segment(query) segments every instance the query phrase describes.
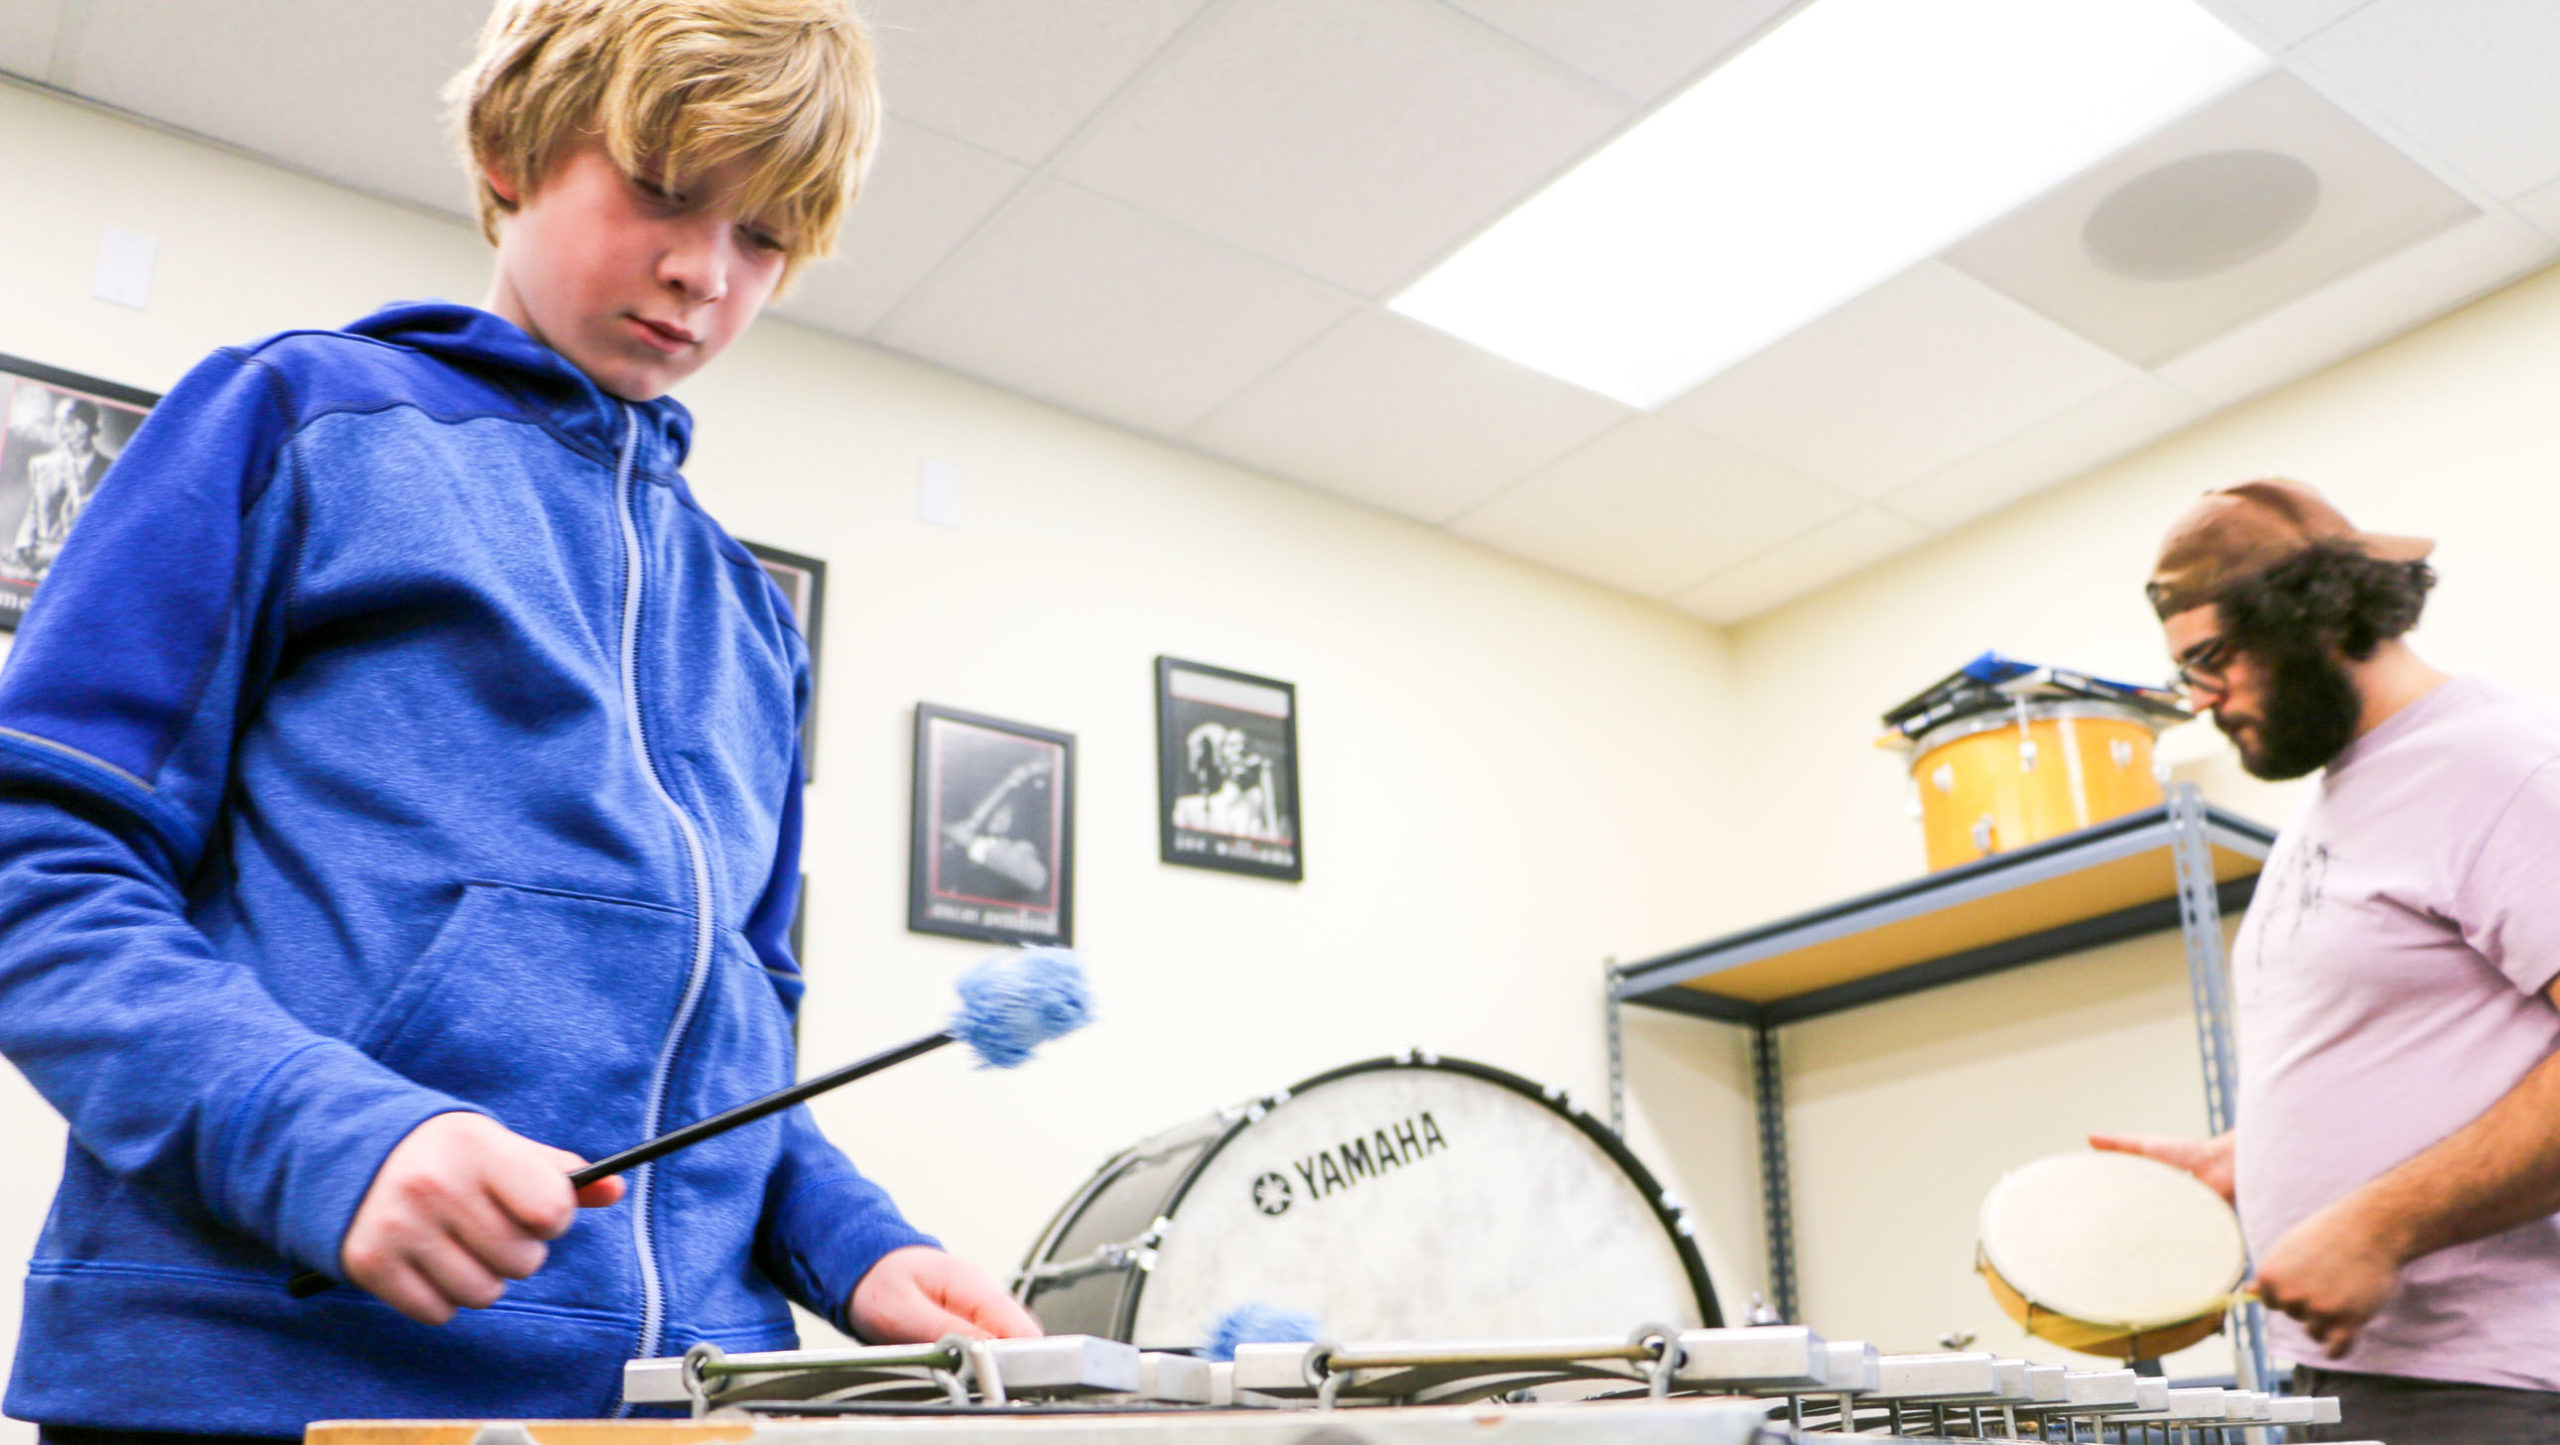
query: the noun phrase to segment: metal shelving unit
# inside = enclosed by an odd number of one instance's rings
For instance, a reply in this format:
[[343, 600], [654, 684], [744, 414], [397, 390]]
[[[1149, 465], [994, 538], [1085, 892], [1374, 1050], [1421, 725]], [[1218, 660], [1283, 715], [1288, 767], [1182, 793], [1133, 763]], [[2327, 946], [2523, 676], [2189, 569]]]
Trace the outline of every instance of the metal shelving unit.
[[[2236, 1063], [2221, 921], [2224, 910], [2244, 908], [2274, 837], [2271, 829], [2206, 805], [2191, 784], [2170, 787], [2164, 804], [2060, 837], [1640, 962], [1606, 968], [1612, 1106], [1624, 1070], [1618, 1009], [1633, 1004], [1730, 1022], [1750, 1028], [1771, 1292], [1778, 1314], [1793, 1321], [1798, 1314], [1778, 1030], [1784, 1025], [2162, 930], [2180, 929], [2188, 962], [2210, 1127], [2217, 1133], [2231, 1126]], [[2234, 1344], [2253, 1380], [2265, 1377], [2262, 1315], [2253, 1303], [2237, 1312]]]

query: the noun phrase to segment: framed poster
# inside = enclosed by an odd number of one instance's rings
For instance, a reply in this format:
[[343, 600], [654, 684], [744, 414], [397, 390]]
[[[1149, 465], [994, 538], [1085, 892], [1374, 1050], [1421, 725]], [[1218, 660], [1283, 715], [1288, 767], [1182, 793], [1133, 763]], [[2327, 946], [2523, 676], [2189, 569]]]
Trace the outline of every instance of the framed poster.
[[820, 690], [820, 662], [826, 567], [825, 561], [752, 542], [743, 542], [789, 601], [810, 655], [810, 702], [804, 718], [801, 745], [805, 781], [815, 780]]
[[1299, 799], [1294, 685], [1281, 681], [1161, 656], [1156, 659], [1159, 766], [1160, 856], [1165, 862], [1299, 882], [1303, 877], [1303, 830]]
[[159, 397], [154, 394], [0, 354], [0, 628], [14, 631], [80, 514], [113, 462]]
[[908, 928], [913, 931], [1003, 942], [1070, 944], [1072, 940], [1073, 806], [1074, 739], [1070, 734], [919, 703], [916, 714], [914, 793]]

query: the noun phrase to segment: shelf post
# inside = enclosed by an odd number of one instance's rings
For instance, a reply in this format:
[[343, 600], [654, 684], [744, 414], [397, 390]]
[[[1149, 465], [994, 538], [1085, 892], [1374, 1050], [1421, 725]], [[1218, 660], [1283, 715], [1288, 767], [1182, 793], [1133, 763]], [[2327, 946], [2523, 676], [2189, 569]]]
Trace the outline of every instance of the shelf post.
[[1796, 1322], [1799, 1316], [1792, 1229], [1792, 1215], [1784, 1115], [1784, 1094], [1776, 1024], [1763, 1017], [1753, 1023], [1751, 1046], [1771, 1302], [1781, 1322]]
[[1623, 1138], [1626, 1126], [1624, 1052], [1622, 1025], [1623, 1006], [1619, 993], [1619, 973], [1614, 957], [1603, 961], [1603, 975], [1608, 1084], [1609, 1126], [1613, 1133]]
[[[2209, 1131], [2216, 1136], [2231, 1129], [2236, 1121], [2237, 1057], [2230, 984], [2223, 945], [2223, 927], [2204, 802], [2195, 784], [2179, 783], [2166, 790], [2181, 925], [2203, 1072]], [[2261, 1389], [2268, 1375], [2262, 1306], [2252, 1301], [2234, 1307], [2231, 1314], [2236, 1366], [2244, 1388]]]

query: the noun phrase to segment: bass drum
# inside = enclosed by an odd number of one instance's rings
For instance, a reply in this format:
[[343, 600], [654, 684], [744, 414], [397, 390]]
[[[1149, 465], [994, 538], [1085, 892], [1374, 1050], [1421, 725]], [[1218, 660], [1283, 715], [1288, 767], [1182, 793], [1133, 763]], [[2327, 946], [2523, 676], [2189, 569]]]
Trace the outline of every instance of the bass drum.
[[1058, 1213], [1031, 1252], [1015, 1293], [1050, 1333], [1090, 1333], [1153, 1348], [1197, 1348], [1227, 1312], [1247, 1302], [1312, 1314], [1331, 1339], [1479, 1339], [1623, 1334], [1642, 1323], [1694, 1328], [1723, 1322], [1686, 1215], [1611, 1130], [1553, 1091], [1484, 1064], [1413, 1053], [1333, 1069], [1265, 1099], [1165, 1132], [1114, 1157]]

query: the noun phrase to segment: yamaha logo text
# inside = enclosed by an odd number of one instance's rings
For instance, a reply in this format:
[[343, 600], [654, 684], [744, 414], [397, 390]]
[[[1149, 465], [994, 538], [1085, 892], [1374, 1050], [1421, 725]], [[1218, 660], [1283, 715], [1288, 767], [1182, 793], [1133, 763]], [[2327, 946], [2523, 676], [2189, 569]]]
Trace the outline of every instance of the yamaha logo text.
[[1451, 1146], [1431, 1113], [1425, 1111], [1290, 1163], [1297, 1181], [1276, 1170], [1259, 1174], [1251, 1184], [1254, 1206], [1263, 1214], [1275, 1217], [1287, 1213], [1299, 1197], [1315, 1202], [1393, 1170], [1411, 1166]]

